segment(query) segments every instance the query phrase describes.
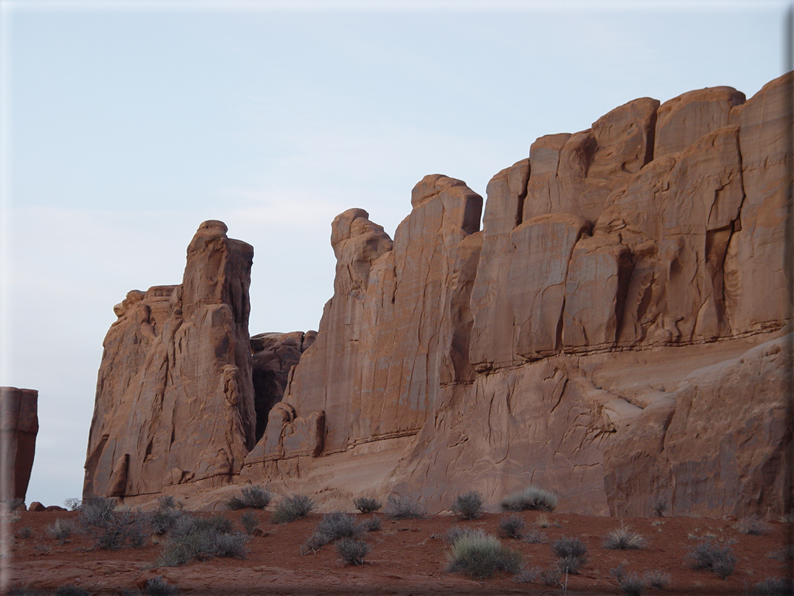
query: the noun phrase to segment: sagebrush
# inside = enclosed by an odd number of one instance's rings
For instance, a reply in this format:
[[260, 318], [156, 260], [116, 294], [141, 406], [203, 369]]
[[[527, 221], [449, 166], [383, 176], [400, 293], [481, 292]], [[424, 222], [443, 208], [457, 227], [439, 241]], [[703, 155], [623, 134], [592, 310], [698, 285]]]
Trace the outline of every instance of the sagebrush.
[[396, 495], [390, 495], [387, 500], [386, 516], [392, 519], [420, 519], [426, 517], [426, 511], [414, 500]]
[[280, 524], [292, 522], [304, 517], [308, 516], [315, 506], [314, 500], [304, 495], [294, 495], [283, 499], [276, 504], [271, 520], [274, 523]]
[[449, 562], [448, 567], [449, 572], [463, 572], [475, 579], [486, 579], [492, 577], [497, 570], [502, 570], [515, 574], [521, 571], [521, 554], [503, 546], [497, 538], [478, 529], [471, 532], [463, 533], [451, 544], [451, 548], [448, 558]]
[[482, 516], [483, 510], [484, 500], [481, 494], [477, 491], [469, 491], [456, 497], [451, 508], [454, 513], [463, 519], [476, 519]]
[[542, 511], [553, 511], [556, 507], [558, 499], [554, 493], [540, 488], [533, 485], [531, 485], [521, 491], [513, 493], [504, 498], [501, 504], [503, 509], [507, 511], [539, 510]]

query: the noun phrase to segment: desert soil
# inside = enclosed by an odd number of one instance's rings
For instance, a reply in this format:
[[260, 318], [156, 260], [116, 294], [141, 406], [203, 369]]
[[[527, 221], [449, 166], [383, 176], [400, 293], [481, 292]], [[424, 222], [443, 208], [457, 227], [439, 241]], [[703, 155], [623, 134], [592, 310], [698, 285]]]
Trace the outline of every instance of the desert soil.
[[[382, 530], [365, 535], [372, 549], [363, 566], [344, 566], [332, 543], [311, 554], [301, 555], [301, 547], [322, 517], [318, 514], [284, 525], [270, 524], [270, 512], [258, 512], [262, 534], [251, 538], [245, 560], [222, 558], [175, 567], [158, 567], [155, 563], [164, 546], [153, 537], [140, 549], [98, 550], [87, 536], [76, 534], [64, 545], [49, 537], [45, 529], [59, 518], [77, 520], [78, 512], [22, 512], [20, 519], [10, 524], [13, 534], [10, 587], [51, 590], [71, 584], [95, 594], [110, 595], [143, 588], [147, 580], [157, 575], [179, 588], [179, 594], [491, 594], [564, 594], [564, 586], [546, 586], [539, 580], [535, 583], [516, 583], [514, 576], [501, 572], [491, 579], [476, 581], [461, 574], [446, 572], [448, 545], [444, 537], [456, 523], [498, 534], [500, 514], [486, 514], [478, 520], [464, 521], [442, 515], [419, 520], [382, 520]], [[610, 570], [622, 565], [627, 573], [657, 570], [670, 575], [670, 585], [661, 591], [647, 589], [644, 594], [750, 594], [757, 583], [768, 578], [784, 578], [787, 570], [780, 554], [786, 543], [786, 525], [772, 520], [765, 535], [746, 535], [735, 529], [736, 519], [676, 518], [646, 518], [620, 519], [561, 513], [522, 512], [527, 529], [545, 533], [545, 544], [504, 538], [502, 542], [521, 553], [526, 567], [552, 568], [556, 561], [549, 545], [562, 536], [579, 537], [588, 547], [588, 560], [578, 575], [567, 576], [568, 594], [623, 594]], [[722, 546], [729, 545], [738, 560], [733, 574], [723, 580], [711, 572], [692, 570], [684, 558], [693, 547], [706, 539]], [[609, 550], [602, 546], [605, 535], [623, 522], [646, 538], [647, 546], [640, 550]], [[241, 531], [241, 511], [224, 512]]]

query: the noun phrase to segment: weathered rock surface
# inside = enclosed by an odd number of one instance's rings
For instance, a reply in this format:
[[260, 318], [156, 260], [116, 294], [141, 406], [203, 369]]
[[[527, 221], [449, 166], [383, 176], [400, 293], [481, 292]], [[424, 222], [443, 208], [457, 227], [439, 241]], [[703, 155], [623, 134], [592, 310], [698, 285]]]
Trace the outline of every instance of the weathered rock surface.
[[133, 291], [114, 309], [119, 319], [111, 326], [104, 343], [105, 350], [99, 374], [95, 407], [89, 440], [83, 496], [124, 496], [161, 492], [166, 485], [201, 481], [208, 486], [226, 482], [241, 469], [244, 457], [255, 442], [255, 415], [248, 328], [250, 271], [254, 252], [250, 245], [227, 237], [225, 224], [215, 221], [203, 222], [189, 246], [183, 283], [178, 286], [156, 286], [145, 292]]
[[[412, 210], [391, 239], [362, 209], [350, 209], [333, 220], [331, 241], [337, 260], [334, 294], [325, 307], [316, 340], [297, 334], [256, 336], [252, 347], [271, 388], [236, 409], [206, 390], [206, 409], [228, 429], [222, 441], [196, 424], [204, 450], [179, 449], [194, 459], [159, 485], [153, 479], [173, 469], [164, 465], [145, 477], [140, 460], [150, 429], [124, 440], [118, 431], [92, 431], [91, 468], [105, 494], [141, 494], [191, 479], [223, 477], [224, 481], [266, 483], [275, 491], [312, 493], [326, 510], [349, 508], [352, 496], [399, 494], [417, 498], [433, 512], [448, 508], [456, 493], [480, 489], [492, 511], [506, 494], [533, 482], [558, 492], [562, 510], [600, 514], [648, 515], [662, 498], [675, 514], [779, 515], [783, 511], [784, 393], [791, 306], [784, 255], [787, 150], [785, 91], [794, 81], [792, 73], [769, 83], [751, 99], [728, 86], [690, 92], [663, 104], [645, 97], [628, 103], [599, 118], [587, 131], [546, 136], [531, 145], [529, 157], [496, 174], [488, 185], [482, 232], [478, 229], [483, 200], [462, 182], [440, 175], [427, 176], [412, 189]], [[166, 369], [143, 343], [163, 337], [186, 290], [187, 281], [164, 303], [134, 292], [119, 310], [120, 321], [107, 337], [97, 408], [96, 428], [120, 429], [133, 412], [148, 412], [160, 378], [186, 401], [185, 387], [231, 378], [230, 359], [192, 361], [190, 372], [173, 358]], [[212, 327], [196, 334], [212, 345]], [[132, 428], [162, 424], [143, 417]], [[217, 489], [217, 499], [227, 498], [232, 487]], [[211, 496], [195, 501], [211, 508]]]
[[0, 470], [6, 475], [4, 487], [5, 494], [0, 495], [0, 500], [9, 502], [13, 499], [20, 499], [24, 502], [34, 460], [36, 439], [39, 427], [37, 413], [38, 391], [31, 389], [20, 389], [12, 387], [0, 387], [0, 430], [2, 431], [0, 451], [4, 457], [0, 464]]
[[253, 355], [252, 364], [252, 376], [254, 391], [254, 401], [256, 416], [256, 440], [262, 439], [269, 413], [275, 404], [281, 401], [286, 388], [290, 371], [299, 361], [303, 352], [310, 347], [316, 337], [316, 332], [271, 333], [258, 334], [249, 338]]

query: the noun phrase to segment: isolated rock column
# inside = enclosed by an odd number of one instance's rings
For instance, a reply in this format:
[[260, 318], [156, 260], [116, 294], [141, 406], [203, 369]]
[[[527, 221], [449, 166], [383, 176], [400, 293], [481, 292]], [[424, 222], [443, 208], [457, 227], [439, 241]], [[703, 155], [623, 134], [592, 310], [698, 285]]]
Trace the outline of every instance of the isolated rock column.
[[35, 454], [35, 445], [38, 428], [37, 407], [38, 391], [30, 389], [20, 389], [12, 387], [0, 387], [0, 428], [2, 432], [0, 448], [0, 471], [3, 475], [3, 493], [0, 500], [20, 499], [24, 501], [29, 482]]

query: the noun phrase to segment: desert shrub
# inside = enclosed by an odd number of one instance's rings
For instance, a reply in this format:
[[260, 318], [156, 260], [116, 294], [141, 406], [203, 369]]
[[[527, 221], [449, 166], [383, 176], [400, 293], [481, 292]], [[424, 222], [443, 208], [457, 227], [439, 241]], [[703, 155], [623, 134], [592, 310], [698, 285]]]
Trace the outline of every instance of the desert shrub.
[[355, 516], [339, 512], [333, 512], [323, 516], [321, 520], [317, 525], [312, 535], [303, 546], [301, 550], [304, 554], [309, 551], [316, 551], [324, 545], [336, 540], [344, 538], [354, 538], [362, 531], [357, 524]]
[[390, 495], [387, 501], [386, 516], [391, 519], [420, 519], [425, 517], [426, 513], [424, 509], [416, 501], [396, 495]]
[[548, 539], [547, 538], [546, 533], [536, 529], [533, 529], [523, 534], [522, 541], [533, 544], [545, 543]]
[[89, 592], [81, 588], [76, 587], [71, 585], [67, 585], [57, 589], [53, 592], [54, 596], [89, 596]]
[[520, 539], [522, 536], [522, 531], [525, 526], [523, 519], [519, 516], [515, 514], [512, 514], [508, 516], [502, 516], [499, 525], [500, 531], [502, 535], [508, 538]]
[[723, 579], [732, 574], [734, 570], [737, 559], [728, 545], [722, 549], [709, 541], [700, 544], [690, 550], [686, 558], [692, 568], [700, 570], [701, 569], [711, 571]]
[[514, 576], [513, 581], [516, 583], [533, 583], [541, 576], [543, 569], [540, 567], [535, 566], [530, 568], [523, 568]]
[[346, 565], [354, 565], [356, 566], [364, 564], [364, 557], [371, 551], [371, 547], [363, 540], [357, 540], [350, 538], [344, 538], [336, 542], [336, 547], [341, 558]]
[[272, 499], [272, 495], [262, 485], [247, 486], [242, 489], [240, 497], [234, 496], [227, 501], [227, 505], [230, 509], [235, 510], [246, 508], [250, 508], [263, 509], [267, 507]]
[[604, 548], [616, 550], [625, 550], [640, 549], [645, 547], [646, 543], [643, 537], [638, 533], [631, 531], [630, 527], [622, 525], [608, 533], [604, 540], [603, 544]]
[[658, 497], [655, 501], [653, 506], [654, 510], [654, 514], [659, 517], [663, 517], [668, 508], [667, 499], [664, 497]]
[[629, 573], [621, 578], [618, 582], [620, 587], [624, 593], [629, 596], [641, 596], [642, 592], [647, 588], [647, 584], [645, 580], [635, 573]]
[[136, 510], [115, 511], [115, 499], [98, 497], [93, 497], [82, 503], [78, 520], [83, 531], [95, 541], [95, 546], [99, 548], [109, 550], [127, 546], [138, 548], [144, 545], [147, 535], [147, 518]]
[[561, 578], [561, 573], [559, 567], [553, 567], [543, 570], [540, 576], [541, 582], [546, 586], [555, 586], [560, 584]]
[[781, 561], [788, 561], [794, 558], [794, 544], [785, 547], [781, 549], [768, 553], [767, 556], [773, 559]]
[[271, 518], [271, 522], [280, 524], [292, 522], [307, 516], [313, 509], [315, 505], [312, 499], [303, 495], [294, 495], [285, 498], [277, 503]]
[[175, 526], [179, 518], [188, 514], [177, 508], [167, 506], [165, 507], [159, 507], [150, 515], [150, 522], [153, 532], [159, 535], [165, 534]]
[[464, 526], [455, 525], [450, 528], [447, 533], [445, 539], [449, 544], [454, 545], [454, 543], [462, 537], [467, 536], [478, 535], [477, 533], [482, 531], [480, 530]]
[[489, 535], [481, 530], [475, 530], [457, 538], [451, 545], [448, 570], [452, 572], [463, 572], [475, 579], [484, 579], [492, 577], [497, 570], [504, 570], [515, 574], [521, 570], [521, 554], [503, 546], [495, 536]]
[[661, 590], [668, 586], [671, 581], [671, 577], [669, 574], [656, 570], [651, 570], [643, 574], [643, 578], [650, 587]]
[[622, 562], [615, 568], [610, 568], [610, 574], [620, 583], [625, 576], [625, 570]]
[[770, 530], [770, 526], [763, 520], [755, 516], [741, 519], [732, 527], [742, 534], [759, 536], [767, 534]]
[[75, 530], [74, 524], [69, 520], [61, 518], [57, 518], [54, 523], [46, 527], [47, 534], [52, 538], [57, 540], [60, 544], [64, 544], [69, 537], [71, 537]]
[[[158, 508], [161, 509], [183, 509], [183, 504], [175, 499], [172, 495], [162, 495], [157, 498]], [[158, 577], [152, 579], [162, 579]]]
[[784, 579], [776, 579], [766, 578], [766, 579], [755, 584], [752, 592], [750, 592], [750, 596], [789, 596], [794, 590], [794, 586]]
[[64, 506], [71, 511], [79, 511], [82, 503], [82, 500], [78, 498], [67, 498], [64, 502]]
[[246, 544], [249, 538], [241, 532], [232, 533], [232, 521], [222, 516], [213, 516], [209, 518], [198, 518], [188, 515], [184, 515], [178, 519], [158, 561], [158, 565], [165, 566], [179, 566], [195, 560], [205, 560], [217, 557], [245, 558], [247, 553]]
[[29, 526], [24, 526], [18, 530], [16, 534], [19, 538], [23, 539], [27, 539], [33, 537], [33, 529]]
[[476, 519], [482, 516], [483, 510], [484, 500], [481, 494], [476, 491], [469, 491], [456, 497], [452, 507], [452, 511], [463, 519]]
[[587, 547], [580, 539], [576, 538], [562, 537], [554, 542], [551, 546], [552, 551], [558, 558], [558, 566], [562, 570], [572, 574], [577, 574], [581, 566], [585, 564], [587, 560]]
[[176, 596], [179, 592], [178, 588], [171, 584], [169, 584], [159, 576], [155, 576], [155, 577], [148, 579], [145, 585], [145, 592], [146, 596]]
[[509, 495], [503, 499], [501, 504], [503, 509], [509, 511], [537, 510], [544, 511], [553, 511], [557, 504], [557, 498], [555, 494], [532, 485], [523, 490]]
[[258, 528], [259, 523], [256, 514], [252, 512], [246, 512], [241, 516], [240, 520], [243, 527], [247, 535], [253, 535], [254, 531]]
[[365, 514], [369, 513], [373, 513], [377, 511], [382, 508], [382, 503], [378, 500], [374, 498], [365, 497], [353, 498], [353, 504], [360, 512]]
[[372, 532], [381, 530], [381, 518], [375, 515], [374, 514], [371, 518], [364, 520], [358, 524], [359, 528], [364, 532]]

